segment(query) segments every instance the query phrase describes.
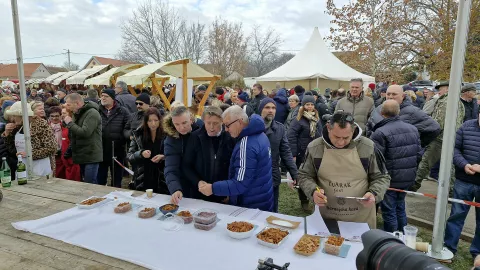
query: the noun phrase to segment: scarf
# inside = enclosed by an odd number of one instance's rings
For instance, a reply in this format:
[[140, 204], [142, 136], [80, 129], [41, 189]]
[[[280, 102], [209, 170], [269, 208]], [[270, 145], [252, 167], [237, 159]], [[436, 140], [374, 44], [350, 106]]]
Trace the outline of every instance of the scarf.
[[303, 113], [303, 117], [304, 117], [309, 121], [310, 125], [310, 136], [313, 138], [315, 138], [317, 126], [317, 124], [319, 120], [315, 113], [316, 112], [310, 112], [304, 111]]

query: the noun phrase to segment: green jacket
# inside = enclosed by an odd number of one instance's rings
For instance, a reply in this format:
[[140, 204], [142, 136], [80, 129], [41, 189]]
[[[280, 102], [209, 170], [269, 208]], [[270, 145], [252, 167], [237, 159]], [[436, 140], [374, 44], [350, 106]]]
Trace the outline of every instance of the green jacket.
[[102, 127], [101, 118], [98, 109], [98, 105], [93, 102], [85, 101], [85, 105], [74, 114], [74, 120], [67, 125], [71, 135], [71, 145], [73, 156], [73, 162], [76, 164], [98, 163], [103, 161], [102, 136]]
[[[443, 132], [445, 124], [446, 113], [448, 97], [448, 93], [447, 93], [442, 96], [438, 98], [437, 102], [436, 102], [434, 110], [432, 114], [432, 118], [439, 123], [441, 129], [441, 133], [437, 136], [437, 139], [443, 140]], [[463, 120], [465, 115], [465, 111], [463, 103], [459, 100], [457, 119], [456, 120], [455, 130], [458, 130], [463, 123]]]
[[[376, 194], [375, 198], [377, 204], [382, 200], [387, 189], [390, 185], [390, 177], [387, 172], [382, 173], [377, 162], [377, 157], [375, 153], [373, 141], [359, 134], [359, 129], [357, 128], [351, 142], [347, 148], [350, 149], [357, 147], [357, 151], [360, 159], [367, 160], [366, 164], [368, 164], [367, 172], [369, 184], [368, 190], [372, 191]], [[323, 160], [324, 148], [332, 149], [336, 148], [329, 143], [327, 128], [324, 128], [323, 137], [316, 139], [309, 144], [307, 148], [307, 155], [305, 161], [300, 168], [298, 174], [298, 181], [301, 188], [313, 201], [313, 194], [319, 184], [320, 180], [317, 176], [320, 165], [317, 162]]]

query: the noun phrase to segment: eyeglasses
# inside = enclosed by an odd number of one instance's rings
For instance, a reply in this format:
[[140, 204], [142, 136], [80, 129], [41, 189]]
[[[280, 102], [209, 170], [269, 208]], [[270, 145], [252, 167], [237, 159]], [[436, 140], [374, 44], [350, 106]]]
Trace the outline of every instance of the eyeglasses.
[[225, 125], [226, 128], [229, 128], [231, 125], [240, 120], [241, 119], [237, 119], [235, 120], [230, 123]]
[[337, 110], [332, 117], [331, 121], [332, 125], [333, 123], [346, 122], [353, 124], [354, 123], [354, 119], [352, 115], [342, 110]]
[[145, 104], [141, 102], [136, 102], [136, 104], [135, 102], [136, 106], [142, 106]]

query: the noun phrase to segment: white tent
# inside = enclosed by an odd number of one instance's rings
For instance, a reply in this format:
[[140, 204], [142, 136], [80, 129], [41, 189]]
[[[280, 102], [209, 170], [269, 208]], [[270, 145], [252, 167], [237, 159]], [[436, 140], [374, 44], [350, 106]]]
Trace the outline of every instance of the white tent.
[[76, 71], [71, 71], [67, 72], [59, 77], [53, 80], [52, 84], [58, 86], [62, 81], [67, 79], [76, 74], [80, 71], [78, 70]]
[[[268, 89], [273, 88], [276, 82], [283, 82], [284, 86], [289, 88], [299, 84], [303, 86], [308, 90], [316, 87], [322, 89], [327, 88], [334, 88], [345, 87], [352, 78], [362, 78], [366, 85], [375, 81], [375, 78], [361, 73], [353, 69], [345, 64], [329, 51], [320, 34], [316, 26], [311, 36], [305, 47], [288, 62], [276, 69], [256, 79], [260, 84], [267, 85]], [[270, 82], [269, 84], [262, 82]]]
[[112, 77], [116, 76], [120, 76], [139, 68], [143, 66], [143, 64], [130, 64], [119, 67], [115, 67], [95, 77], [85, 80], [84, 84], [85, 86], [90, 85], [110, 85]]
[[49, 76], [46, 78], [45, 78], [44, 82], [49, 83], [51, 83], [54, 79], [58, 78], [66, 73], [67, 72], [60, 72], [53, 74]]
[[83, 85], [86, 79], [90, 78], [92, 76], [97, 73], [102, 73], [106, 71], [113, 66], [109, 65], [98, 65], [100, 66], [96, 66], [82, 70], [73, 76], [67, 79], [66, 82], [67, 85], [81, 84]]

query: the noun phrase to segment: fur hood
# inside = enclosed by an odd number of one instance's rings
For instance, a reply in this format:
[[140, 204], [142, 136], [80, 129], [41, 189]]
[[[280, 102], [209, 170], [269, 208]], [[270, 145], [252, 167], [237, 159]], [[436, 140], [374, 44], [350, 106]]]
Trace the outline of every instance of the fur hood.
[[175, 138], [179, 138], [179, 134], [177, 130], [176, 130], [172, 121], [172, 119], [171, 114], [168, 114], [163, 117], [163, 129], [166, 134], [167, 135]]

